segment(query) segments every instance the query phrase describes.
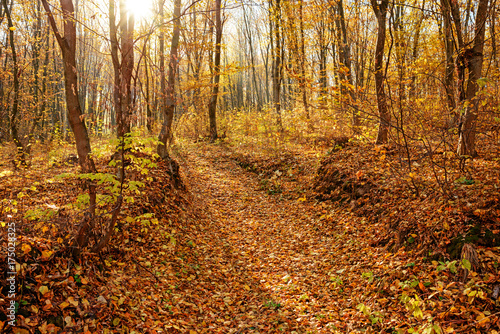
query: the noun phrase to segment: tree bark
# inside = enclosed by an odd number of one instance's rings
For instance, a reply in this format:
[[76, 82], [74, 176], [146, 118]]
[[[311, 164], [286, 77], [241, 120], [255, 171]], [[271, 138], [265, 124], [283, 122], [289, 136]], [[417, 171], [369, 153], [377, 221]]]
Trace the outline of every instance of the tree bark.
[[222, 32], [221, 9], [221, 0], [215, 0], [215, 21], [216, 19], [215, 28], [216, 39], [215, 42], [215, 50], [213, 68], [214, 72], [212, 92], [208, 108], [210, 128], [210, 140], [211, 142], [215, 141], [218, 137], [217, 130], [216, 117], [216, 113], [217, 103], [219, 92], [220, 73], [221, 53]]
[[[74, 9], [72, 0], [60, 0], [60, 4], [63, 16], [63, 27], [64, 35], [61, 35], [47, 0], [41, 0], [48, 17], [49, 22], [62, 52], [64, 69], [66, 103], [69, 122], [75, 137], [77, 152], [79, 160], [83, 173], [93, 173], [97, 172], [91, 154], [91, 148], [87, 130], [81, 110], [78, 94], [78, 77], [76, 63], [76, 22], [74, 14]], [[89, 231], [92, 230], [96, 204], [96, 192], [95, 185], [89, 182], [88, 186], [89, 200], [89, 208], [88, 219], [85, 219], [80, 226], [73, 244], [74, 255], [78, 257], [80, 248], [86, 246], [90, 237]]]
[[76, 28], [74, 14], [74, 9], [72, 0], [60, 0], [64, 22], [63, 26], [64, 36], [60, 33], [47, 0], [42, 0], [42, 3], [48, 15], [50, 24], [55, 35], [62, 52], [65, 82], [64, 84], [69, 123], [75, 136], [76, 146], [79, 159], [80, 165], [84, 173], [89, 172], [95, 172], [95, 165], [90, 155], [91, 149], [87, 129], [84, 122], [84, 118], [82, 114], [78, 96], [78, 79], [76, 67]]
[[272, 83], [273, 81], [273, 106], [275, 110], [277, 118], [277, 124], [279, 132], [284, 132], [281, 115], [281, 97], [282, 67], [281, 63], [282, 59], [280, 24], [281, 8], [280, 0], [270, 0], [271, 2], [269, 17], [271, 29], [270, 28], [273, 62]]
[[17, 124], [17, 117], [19, 106], [19, 93], [20, 89], [19, 80], [20, 73], [17, 58], [17, 53], [14, 38], [14, 32], [15, 28], [11, 16], [12, 5], [10, 9], [8, 7], [7, 0], [2, 0], [3, 7], [6, 15], [9, 29], [9, 40], [12, 54], [13, 72], [14, 96], [10, 118], [10, 128], [13, 140], [17, 148], [16, 168], [19, 165], [26, 165], [27, 152], [19, 136]]
[[469, 103], [464, 113], [461, 126], [459, 126], [459, 141], [457, 149], [457, 153], [461, 156], [469, 156], [473, 157], [477, 156], [476, 145], [476, 128], [479, 109], [479, 98], [476, 96], [479, 90], [479, 86], [478, 81], [481, 77], [483, 64], [483, 54], [485, 38], [485, 26], [488, 12], [489, 0], [479, 0], [475, 23], [475, 35], [472, 48], [463, 50], [459, 56], [462, 57], [463, 65], [468, 69], [468, 79], [466, 93], [466, 99]]
[[450, 124], [456, 124], [457, 120], [457, 116], [455, 112], [456, 107], [454, 77], [455, 66], [453, 57], [454, 51], [453, 34], [451, 12], [450, 6], [447, 0], [441, 0], [441, 8], [444, 24], [443, 36], [445, 48], [445, 63], [446, 61], [444, 83], [450, 117], [449, 122]]
[[377, 36], [377, 40], [375, 52], [375, 78], [377, 101], [379, 116], [379, 127], [376, 142], [376, 144], [384, 144], [388, 142], [388, 133], [390, 124], [391, 116], [388, 108], [384, 86], [385, 75], [383, 71], [383, 67], [384, 51], [386, 35], [386, 16], [389, 3], [389, 0], [381, 0], [380, 4], [375, 0], [371, 0], [372, 7], [375, 13], [378, 23]]
[[[337, 0], [337, 12], [338, 16], [336, 20], [337, 27], [338, 33], [339, 47], [339, 51], [340, 61], [346, 70], [341, 72], [341, 77], [344, 82], [342, 86], [343, 95], [346, 91], [345, 87], [348, 83], [348, 87], [347, 91], [352, 102], [354, 102], [356, 98], [355, 92], [353, 90], [353, 84], [351, 64], [351, 52], [349, 44], [347, 38], [347, 30], [345, 21], [345, 17], [343, 5], [343, 0]], [[352, 113], [352, 126], [354, 134], [358, 134], [360, 122], [357, 110], [353, 108]]]
[[165, 116], [159, 136], [159, 141], [162, 143], [158, 145], [157, 150], [158, 155], [163, 159], [168, 157], [168, 144], [172, 137], [172, 125], [176, 102], [175, 93], [175, 79], [178, 66], [178, 50], [180, 31], [180, 22], [181, 0], [174, 0], [173, 32], [170, 53], [168, 80], [166, 91], [162, 93], [166, 96], [165, 103]]

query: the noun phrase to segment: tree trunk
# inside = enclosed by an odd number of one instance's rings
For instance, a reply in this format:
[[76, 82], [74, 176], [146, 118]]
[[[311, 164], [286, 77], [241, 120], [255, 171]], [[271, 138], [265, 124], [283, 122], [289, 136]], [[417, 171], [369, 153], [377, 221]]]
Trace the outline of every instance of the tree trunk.
[[154, 120], [152, 113], [151, 106], [150, 84], [149, 71], [149, 67], [148, 63], [150, 59], [150, 49], [147, 45], [146, 48], [145, 70], [146, 88], [146, 92], [145, 96], [146, 100], [146, 125], [147, 129], [150, 134], [153, 132]]
[[381, 0], [379, 5], [376, 0], [371, 0], [372, 7], [375, 13], [378, 23], [377, 36], [377, 40], [375, 52], [375, 78], [377, 101], [379, 116], [379, 126], [376, 144], [384, 144], [388, 142], [388, 134], [391, 117], [388, 107], [386, 97], [384, 86], [385, 73], [383, 71], [383, 67], [384, 51], [386, 35], [386, 16], [389, 3], [389, 0]]
[[173, 33], [170, 54], [167, 89], [164, 93], [166, 97], [165, 102], [165, 117], [159, 136], [159, 141], [162, 143], [157, 146], [157, 152], [161, 158], [168, 158], [168, 150], [167, 146], [172, 138], [172, 126], [175, 107], [176, 103], [175, 92], [175, 78], [178, 65], [178, 50], [180, 31], [180, 22], [181, 0], [175, 0], [174, 4], [173, 27]]
[[314, 132], [314, 127], [312, 123], [310, 114], [309, 107], [307, 92], [307, 82], [305, 66], [306, 55], [305, 52], [304, 22], [303, 15], [303, 0], [299, 0], [299, 19], [300, 41], [300, 72], [301, 70], [300, 79], [300, 84], [302, 92], [302, 102], [304, 107], [306, 119], [310, 130]]
[[[343, 66], [345, 66], [346, 71], [341, 71], [341, 78], [345, 83], [342, 88], [344, 95], [346, 90], [345, 87], [347, 83], [348, 89], [347, 89], [351, 102], [355, 102], [356, 96], [353, 90], [353, 81], [351, 71], [351, 52], [348, 40], [347, 39], [347, 30], [345, 21], [345, 17], [343, 5], [343, 0], [337, 0], [337, 7], [338, 17], [336, 21], [337, 24], [339, 43], [341, 43], [339, 50], [340, 60]], [[352, 126], [354, 134], [358, 134], [360, 122], [357, 110], [353, 108], [352, 113]]]
[[219, 92], [220, 73], [221, 53], [222, 32], [221, 9], [221, 0], [215, 0], [215, 21], [216, 19], [215, 28], [216, 37], [215, 44], [214, 67], [214, 72], [213, 85], [211, 97], [208, 108], [210, 128], [210, 140], [211, 142], [215, 141], [218, 137], [217, 132], [216, 117], [216, 113], [217, 103]]
[[282, 78], [282, 66], [281, 64], [282, 58], [280, 24], [281, 9], [280, 0], [271, 0], [271, 6], [269, 15], [271, 30], [270, 28], [273, 62], [272, 83], [273, 81], [273, 104], [277, 117], [277, 124], [279, 132], [284, 132], [281, 115], [281, 109], [280, 94]]
[[14, 32], [15, 28], [11, 16], [12, 5], [10, 9], [8, 7], [7, 0], [2, 0], [3, 7], [7, 18], [9, 30], [9, 39], [12, 55], [13, 71], [14, 97], [12, 105], [12, 110], [10, 118], [10, 127], [13, 140], [17, 148], [16, 167], [20, 165], [26, 165], [26, 160], [28, 152], [26, 152], [26, 149], [19, 136], [17, 125], [17, 117], [19, 106], [19, 92], [20, 88], [19, 83], [19, 75], [20, 75], [15, 44], [14, 39]]
[[121, 73], [120, 92], [120, 106], [119, 113], [117, 113], [117, 134], [119, 138], [125, 136], [125, 134], [130, 133], [131, 127], [132, 102], [131, 83], [134, 65], [134, 42], [133, 38], [134, 26], [134, 17], [132, 13], [127, 13], [125, 0], [120, 0], [120, 22], [121, 44], [121, 64], [120, 69]]
[[457, 121], [457, 115], [455, 111], [456, 106], [455, 95], [454, 74], [455, 66], [453, 57], [454, 53], [453, 32], [451, 18], [451, 11], [448, 0], [441, 0], [441, 8], [444, 24], [443, 36], [445, 48], [445, 60], [446, 64], [445, 69], [444, 85], [447, 99], [449, 118], [449, 125], [455, 125]]
[[477, 154], [475, 142], [476, 132], [476, 126], [479, 110], [479, 99], [476, 95], [479, 89], [478, 79], [481, 78], [483, 62], [483, 53], [485, 38], [485, 27], [488, 11], [489, 0], [479, 0], [475, 23], [475, 36], [473, 42], [473, 48], [464, 50], [459, 56], [462, 60], [468, 71], [468, 79], [466, 93], [466, 100], [470, 102], [465, 111], [459, 131], [459, 141], [457, 149], [457, 153], [461, 156], [470, 156], [475, 157]]
[[[64, 21], [63, 27], [64, 35], [60, 33], [53, 15], [47, 0], [42, 0], [44, 8], [48, 15], [49, 22], [62, 52], [64, 68], [65, 88], [66, 103], [67, 107], [69, 122], [75, 137], [77, 152], [83, 173], [93, 173], [97, 172], [91, 155], [91, 148], [88, 134], [81, 111], [78, 95], [78, 79], [76, 63], [76, 21], [74, 15], [74, 9], [72, 0], [60, 0], [61, 7]], [[89, 201], [89, 219], [85, 219], [83, 223], [81, 224], [73, 245], [74, 255], [78, 255], [80, 248], [86, 246], [90, 237], [89, 231], [92, 229], [92, 221], [95, 214], [96, 202], [96, 190], [94, 184], [88, 183]]]

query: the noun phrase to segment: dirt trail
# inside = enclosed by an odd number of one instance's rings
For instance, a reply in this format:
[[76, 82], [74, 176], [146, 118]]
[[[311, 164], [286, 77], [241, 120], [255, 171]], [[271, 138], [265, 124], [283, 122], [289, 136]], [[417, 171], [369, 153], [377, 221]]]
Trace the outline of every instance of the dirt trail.
[[[319, 230], [317, 221], [321, 212], [310, 204], [281, 198], [261, 192], [256, 176], [242, 169], [233, 161], [221, 155], [218, 147], [206, 147], [202, 150], [183, 152], [181, 164], [190, 190], [194, 196], [193, 202], [197, 209], [203, 232], [197, 236], [205, 260], [200, 275], [212, 275], [213, 290], [206, 291], [206, 304], [212, 298], [220, 298], [223, 303], [219, 314], [211, 314], [215, 321], [211, 325], [211, 331], [242, 333], [269, 333], [273, 332], [304, 333], [327, 333], [343, 331], [339, 326], [340, 318], [337, 291], [342, 282], [332, 282], [331, 272], [338, 269], [334, 253], [339, 251], [338, 236]], [[344, 300], [344, 308], [354, 302]], [[350, 314], [349, 310], [343, 310], [344, 316]]]

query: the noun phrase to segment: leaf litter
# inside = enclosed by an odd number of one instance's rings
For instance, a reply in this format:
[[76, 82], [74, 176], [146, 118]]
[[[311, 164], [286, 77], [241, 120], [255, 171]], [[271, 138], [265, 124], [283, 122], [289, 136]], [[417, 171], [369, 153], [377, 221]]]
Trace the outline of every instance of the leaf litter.
[[[41, 182], [35, 190], [20, 190], [21, 175], [9, 179], [1, 191], [10, 204], [3, 206], [2, 221], [18, 218], [24, 228], [18, 258], [18, 276], [22, 289], [18, 310], [18, 332], [35, 333], [81, 332], [88, 333], [301, 333], [401, 333], [412, 332], [435, 333], [495, 333], [499, 327], [498, 299], [494, 297], [494, 288], [498, 282], [498, 247], [478, 247], [482, 269], [480, 273], [472, 271], [464, 284], [459, 278], [461, 264], [446, 258], [429, 256], [417, 228], [409, 229], [399, 247], [388, 247], [388, 220], [403, 220], [404, 206], [412, 196], [395, 186], [402, 196], [389, 202], [402, 213], [391, 216], [391, 211], [378, 211], [382, 219], [373, 219], [369, 209], [389, 199], [370, 202], [366, 197], [384, 194], [373, 183], [361, 194], [349, 185], [332, 200], [317, 199], [318, 188], [310, 168], [319, 162], [313, 154], [287, 152], [276, 159], [232, 152], [223, 146], [199, 144], [184, 149], [178, 154], [185, 187], [175, 187], [164, 165], [152, 171], [153, 180], [136, 200], [125, 209], [124, 216], [143, 218], [125, 219], [108, 249], [99, 256], [86, 254], [81, 263], [75, 263], [64, 254], [64, 244], [72, 211], [64, 205], [68, 199], [67, 184], [61, 181]], [[348, 177], [361, 183], [377, 179], [369, 169], [360, 173], [355, 164], [344, 161], [343, 179]], [[26, 207], [44, 205], [57, 213], [41, 217], [36, 225], [20, 215]], [[24, 199], [23, 209], [12, 204], [22, 191], [38, 194]], [[443, 211], [463, 224], [465, 215], [445, 207]], [[438, 235], [441, 240], [452, 239], [451, 227]], [[0, 328], [11, 331], [5, 320], [1, 319]], [[0, 307], [4, 311], [6, 298], [1, 296]], [[494, 213], [487, 211], [488, 219], [496, 219]], [[421, 210], [415, 210], [417, 217], [425, 217]], [[350, 204], [364, 198], [366, 204]], [[360, 158], [359, 152], [347, 159]]]

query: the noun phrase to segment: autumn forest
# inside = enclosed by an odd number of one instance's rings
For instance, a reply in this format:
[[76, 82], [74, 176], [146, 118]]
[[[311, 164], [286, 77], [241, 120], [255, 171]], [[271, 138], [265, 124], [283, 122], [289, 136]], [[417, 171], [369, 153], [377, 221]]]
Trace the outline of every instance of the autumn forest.
[[0, 0], [0, 333], [303, 333], [500, 333], [500, 83], [499, 4], [494, 0], [318, 0]]

